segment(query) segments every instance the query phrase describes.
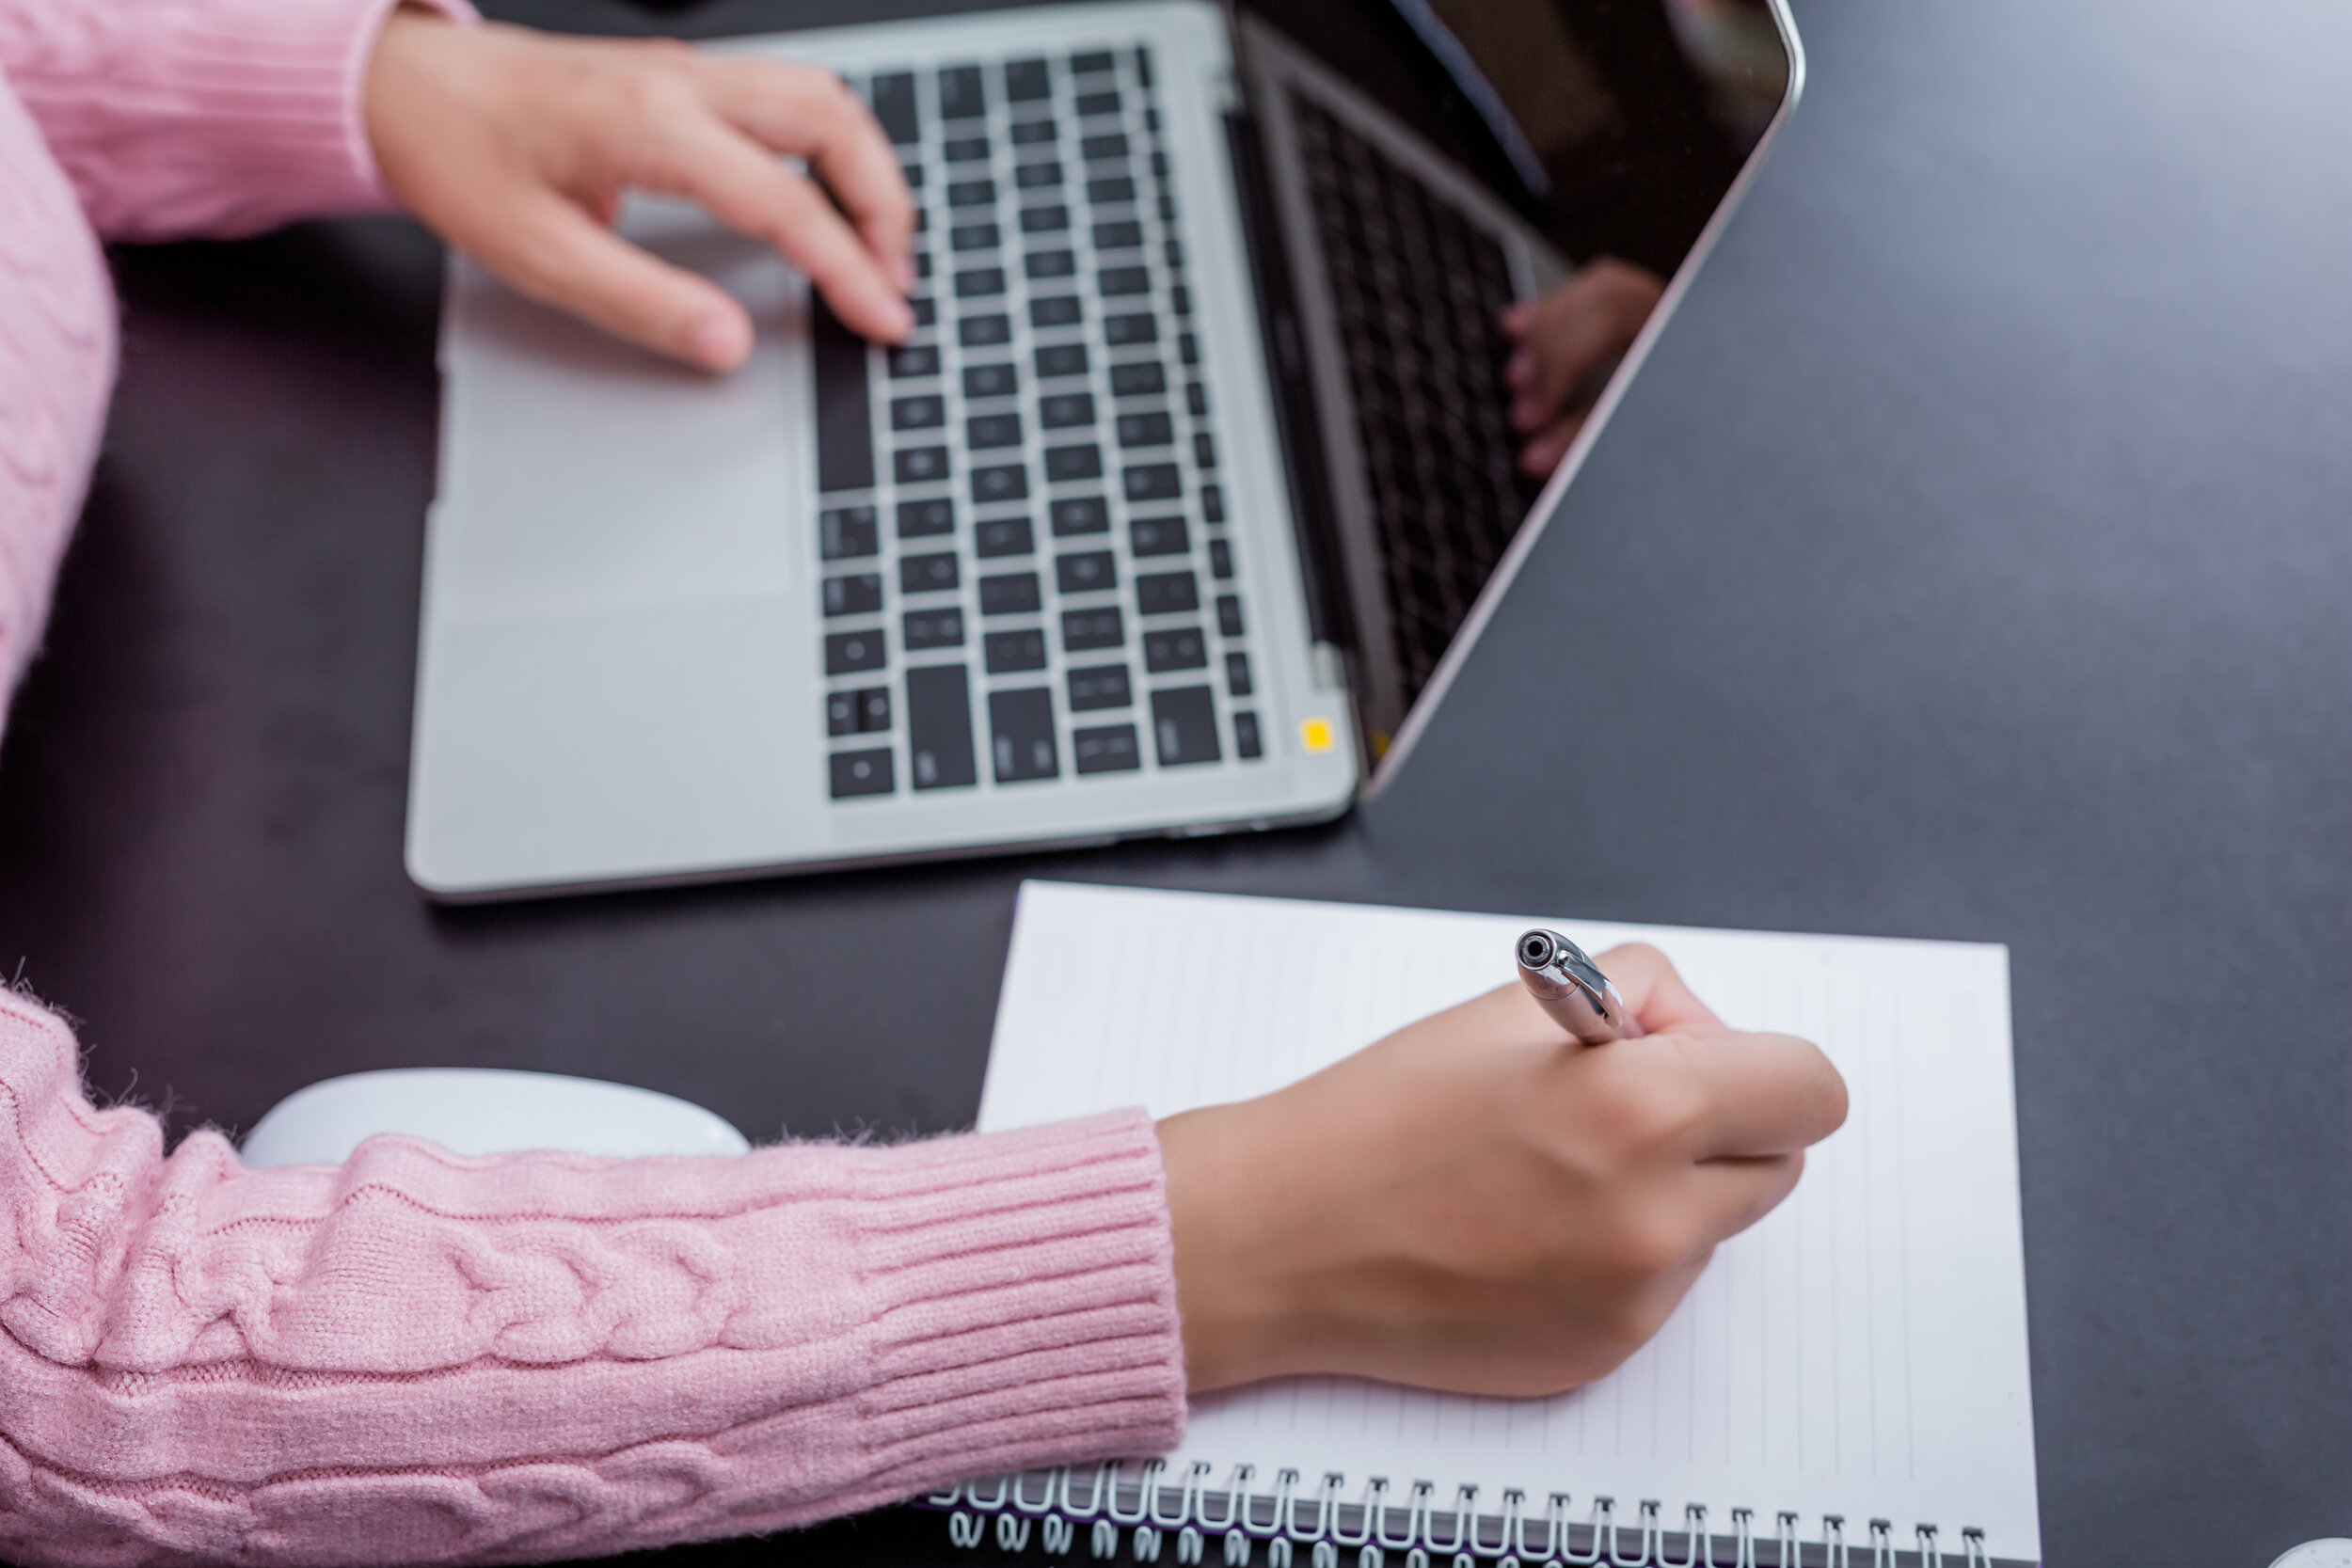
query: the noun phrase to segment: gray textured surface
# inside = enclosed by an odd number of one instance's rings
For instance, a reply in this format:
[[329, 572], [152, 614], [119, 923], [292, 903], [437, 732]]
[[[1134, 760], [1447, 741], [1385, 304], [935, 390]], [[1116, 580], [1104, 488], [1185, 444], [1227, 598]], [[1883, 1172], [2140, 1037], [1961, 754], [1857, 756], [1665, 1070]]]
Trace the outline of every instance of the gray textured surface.
[[[0, 769], [0, 956], [85, 1020], [98, 1082], [233, 1125], [328, 1071], [430, 1062], [548, 1067], [639, 1082], [711, 1103], [755, 1134], [864, 1124], [951, 1127], [974, 1109], [1015, 879], [1037, 874], [1652, 920], [2001, 940], [2012, 948], [2044, 1546], [2054, 1563], [2262, 1563], [2297, 1539], [2352, 1532], [2352, 11], [2315, 0], [2196, 6], [2174, 0], [1803, 5], [1814, 76], [1797, 121], [1410, 768], [1388, 796], [1340, 827], [1309, 834], [452, 913], [429, 911], [401, 879], [399, 847], [421, 514], [431, 484], [435, 253], [401, 225], [363, 223], [120, 258], [130, 307], [126, 378], [95, 497]], [[936, 985], [901, 985], [873, 957], [906, 926], [930, 932]], [[809, 1555], [855, 1557], [874, 1536], [834, 1530]], [[741, 25], [756, 9], [725, 0], [698, 20]], [[1560, 695], [1564, 674], [1583, 683], [1577, 735]]]

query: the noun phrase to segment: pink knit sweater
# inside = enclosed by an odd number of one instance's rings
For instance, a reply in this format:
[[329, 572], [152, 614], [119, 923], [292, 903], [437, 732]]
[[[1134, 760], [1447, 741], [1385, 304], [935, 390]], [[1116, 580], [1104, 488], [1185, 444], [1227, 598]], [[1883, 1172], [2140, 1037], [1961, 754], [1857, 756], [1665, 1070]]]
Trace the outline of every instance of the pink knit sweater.
[[[547, 1559], [789, 1526], [902, 1497], [955, 1476], [1168, 1448], [1181, 1433], [1184, 1383], [1158, 1145], [1141, 1114], [895, 1148], [787, 1147], [731, 1160], [609, 1161], [556, 1154], [466, 1160], [407, 1139], [375, 1139], [342, 1167], [244, 1172], [224, 1139], [199, 1132], [166, 1158], [157, 1122], [137, 1110], [92, 1110], [68, 1028], [36, 1004], [0, 990], [0, 1556], [18, 1561], [103, 1563], [203, 1559], [311, 1563]], [[114, 364], [113, 305], [97, 238], [241, 233], [305, 214], [383, 206], [357, 109], [363, 60], [389, 0], [0, 0], [0, 696], [36, 650], [53, 578], [89, 473]]]

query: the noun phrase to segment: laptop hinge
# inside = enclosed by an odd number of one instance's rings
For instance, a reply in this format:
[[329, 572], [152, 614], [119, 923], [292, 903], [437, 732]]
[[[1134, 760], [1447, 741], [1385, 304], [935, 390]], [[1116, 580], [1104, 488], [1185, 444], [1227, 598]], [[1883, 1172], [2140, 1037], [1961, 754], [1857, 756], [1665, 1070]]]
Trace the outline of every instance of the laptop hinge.
[[1358, 641], [1346, 598], [1333, 590], [1343, 580], [1338, 533], [1312, 393], [1304, 336], [1295, 301], [1293, 276], [1276, 215], [1263, 154], [1254, 120], [1244, 111], [1226, 114], [1225, 121], [1264, 339], [1265, 357], [1273, 379], [1279, 439], [1284, 453], [1312, 641], [1352, 654]]

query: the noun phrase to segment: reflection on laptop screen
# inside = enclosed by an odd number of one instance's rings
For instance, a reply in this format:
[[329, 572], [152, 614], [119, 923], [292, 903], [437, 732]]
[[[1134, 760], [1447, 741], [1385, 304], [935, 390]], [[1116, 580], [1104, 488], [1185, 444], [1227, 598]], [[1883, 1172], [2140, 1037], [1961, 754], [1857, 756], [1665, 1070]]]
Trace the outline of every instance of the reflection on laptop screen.
[[[1273, 313], [1294, 312], [1311, 352], [1291, 402], [1295, 426], [1319, 425], [1320, 442], [1292, 441], [1331, 640], [1346, 650], [1371, 755], [1381, 758], [1439, 672], [1530, 511], [1671, 278], [1692, 255], [1787, 96], [1791, 68], [1774, 15], [1758, 0], [1357, 0], [1345, 26], [1311, 0], [1246, 0], [1242, 28], [1269, 196], [1261, 225], [1280, 232], [1290, 261], [1290, 293]], [[1522, 301], [1512, 331], [1500, 319]]]

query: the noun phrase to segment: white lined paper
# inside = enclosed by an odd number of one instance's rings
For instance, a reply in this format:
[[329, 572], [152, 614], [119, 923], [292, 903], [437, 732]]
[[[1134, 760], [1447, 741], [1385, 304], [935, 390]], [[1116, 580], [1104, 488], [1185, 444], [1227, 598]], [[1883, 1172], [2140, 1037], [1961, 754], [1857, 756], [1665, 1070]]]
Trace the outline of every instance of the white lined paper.
[[1845, 1073], [1853, 1108], [1846, 1128], [1815, 1150], [1796, 1195], [1757, 1227], [1726, 1243], [1658, 1337], [1608, 1379], [1555, 1399], [1518, 1401], [1445, 1395], [1342, 1378], [1295, 1379], [1199, 1400], [1178, 1463], [1252, 1464], [1263, 1481], [1280, 1467], [1439, 1486], [1569, 1494], [1579, 1518], [1597, 1496], [1662, 1501], [1676, 1525], [1685, 1503], [1706, 1504], [1719, 1528], [1730, 1507], [1864, 1520], [1983, 1528], [1996, 1557], [2039, 1558], [2005, 949], [1986, 945], [1650, 927], [1032, 882], [1024, 885], [978, 1123], [987, 1131], [1135, 1103], [1160, 1115], [1275, 1089], [1419, 1017], [1509, 980], [1511, 941], [1530, 924], [1553, 925], [1594, 952], [1631, 938], [1656, 942], [1728, 1022], [1814, 1038]]

